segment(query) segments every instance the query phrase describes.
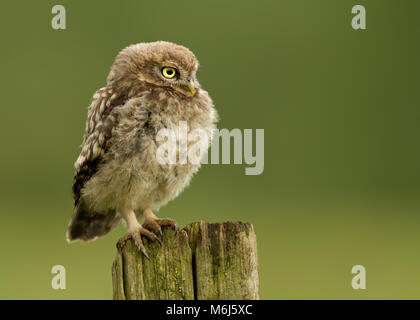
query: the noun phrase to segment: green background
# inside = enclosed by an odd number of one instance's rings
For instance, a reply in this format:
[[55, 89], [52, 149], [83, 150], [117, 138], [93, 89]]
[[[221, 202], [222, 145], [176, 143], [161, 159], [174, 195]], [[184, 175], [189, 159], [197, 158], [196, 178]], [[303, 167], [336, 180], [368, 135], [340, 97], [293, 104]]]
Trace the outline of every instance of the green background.
[[[1, 119], [0, 195], [0, 298], [63, 299], [111, 299], [111, 269], [117, 239], [124, 234], [123, 225], [96, 242], [66, 244], [65, 230], [72, 211], [71, 187], [74, 162], [78, 155], [88, 106], [93, 92], [103, 86], [110, 67], [119, 50], [130, 44], [145, 41], [166, 40], [185, 45], [195, 52], [201, 63], [199, 80], [212, 96], [221, 117], [219, 128], [265, 129], [265, 170], [261, 176], [245, 176], [245, 165], [205, 165], [180, 197], [161, 209], [158, 215], [173, 217], [182, 226], [197, 220], [218, 221], [237, 220], [253, 222], [257, 233], [261, 299], [326, 299], [420, 298], [420, 155], [419, 148], [420, 2], [416, 0], [315, 1], [311, 0], [257, 1], [98, 1], [19, 1], [3, 0], [0, 4], [1, 50], [0, 55]], [[361, 3], [367, 8], [367, 31], [356, 31], [351, 28], [351, 7]], [[367, 290], [357, 291], [351, 288], [351, 267], [358, 264], [365, 265], [367, 272]], [[67, 10], [67, 30], [52, 30], [51, 7], [61, 3]], [[51, 289], [51, 267], [58, 264], [66, 266], [67, 290]]]

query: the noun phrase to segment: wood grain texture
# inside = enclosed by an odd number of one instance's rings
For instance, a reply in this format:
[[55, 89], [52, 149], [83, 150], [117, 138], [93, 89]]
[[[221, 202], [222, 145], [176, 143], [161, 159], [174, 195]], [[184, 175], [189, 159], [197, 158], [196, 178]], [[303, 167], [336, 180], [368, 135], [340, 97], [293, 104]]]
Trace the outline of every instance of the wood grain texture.
[[239, 222], [211, 223], [200, 221], [188, 225], [176, 234], [173, 230], [165, 228], [163, 231], [164, 237], [162, 245], [144, 239], [144, 243], [151, 260], [147, 260], [137, 249], [131, 240], [127, 242], [121, 252], [117, 252], [112, 268], [113, 288], [113, 298], [118, 300], [145, 299], [187, 300], [196, 299], [202, 300], [211, 299], [258, 299], [258, 282], [256, 237], [252, 224]]

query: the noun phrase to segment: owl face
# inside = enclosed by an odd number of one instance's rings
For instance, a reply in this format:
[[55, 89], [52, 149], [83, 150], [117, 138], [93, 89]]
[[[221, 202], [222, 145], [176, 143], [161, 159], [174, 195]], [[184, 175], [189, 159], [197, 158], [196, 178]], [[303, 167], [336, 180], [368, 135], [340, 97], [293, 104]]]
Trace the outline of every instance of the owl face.
[[185, 95], [194, 95], [197, 86], [196, 73], [195, 71], [190, 71], [186, 70], [175, 62], [169, 61], [161, 64], [156, 63], [155, 70], [155, 75], [154, 79], [151, 77], [146, 78], [143, 80], [162, 86], [166, 86], [171, 88]]
[[167, 42], [159, 41], [160, 42], [142, 43], [130, 46], [122, 50], [116, 59], [108, 77], [108, 83], [115, 83], [126, 86], [134, 86], [145, 82], [149, 84], [182, 94], [183, 96], [190, 97], [194, 96], [199, 84], [196, 77], [196, 73], [198, 68], [198, 61], [192, 52], [188, 49], [182, 46]]

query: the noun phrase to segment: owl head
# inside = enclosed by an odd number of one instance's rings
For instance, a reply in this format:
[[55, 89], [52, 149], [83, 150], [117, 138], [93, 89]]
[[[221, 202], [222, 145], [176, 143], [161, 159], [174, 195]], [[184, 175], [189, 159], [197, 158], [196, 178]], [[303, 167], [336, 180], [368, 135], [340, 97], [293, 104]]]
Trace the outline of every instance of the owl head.
[[136, 44], [127, 47], [120, 52], [116, 58], [107, 80], [109, 84], [121, 87], [130, 87], [146, 83], [174, 91], [188, 97], [193, 97], [199, 84], [196, 78], [196, 74], [198, 67], [198, 61], [193, 53], [188, 49], [182, 46], [172, 43], [163, 41]]

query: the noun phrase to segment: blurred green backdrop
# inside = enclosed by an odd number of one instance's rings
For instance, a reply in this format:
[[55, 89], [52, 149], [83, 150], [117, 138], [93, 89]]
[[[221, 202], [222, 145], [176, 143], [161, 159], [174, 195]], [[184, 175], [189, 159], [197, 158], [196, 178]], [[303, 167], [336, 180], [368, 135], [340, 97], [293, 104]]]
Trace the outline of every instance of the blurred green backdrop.
[[[111, 298], [111, 266], [115, 253], [115, 242], [124, 232], [122, 225], [107, 236], [91, 243], [66, 244], [65, 229], [72, 212], [71, 186], [74, 162], [78, 155], [88, 106], [93, 92], [102, 86], [115, 56], [124, 46], [143, 41], [166, 40], [185, 45], [195, 52], [201, 63], [199, 79], [212, 96], [221, 117], [219, 128], [265, 128], [265, 170], [261, 176], [244, 176], [244, 165], [206, 165], [180, 197], [160, 210], [159, 215], [174, 217], [181, 226], [200, 219], [210, 221], [242, 220], [253, 222], [257, 233], [259, 256], [260, 296], [265, 299], [326, 298], [372, 299], [377, 298], [420, 298], [420, 198], [419, 105], [420, 45], [419, 0], [368, 0], [198, 1], [32, 1], [2, 0], [0, 6], [1, 50], [0, 54], [1, 120], [0, 195], [0, 249], [0, 298], [68, 299]], [[367, 31], [354, 31], [351, 27], [351, 7], [361, 3], [367, 8]], [[354, 291], [351, 286], [351, 267], [358, 263], [367, 268], [367, 291]], [[67, 31], [51, 29], [51, 7], [57, 3], [67, 8]], [[67, 272], [67, 289], [63, 291], [51, 289], [51, 267], [57, 264], [65, 265]]]

